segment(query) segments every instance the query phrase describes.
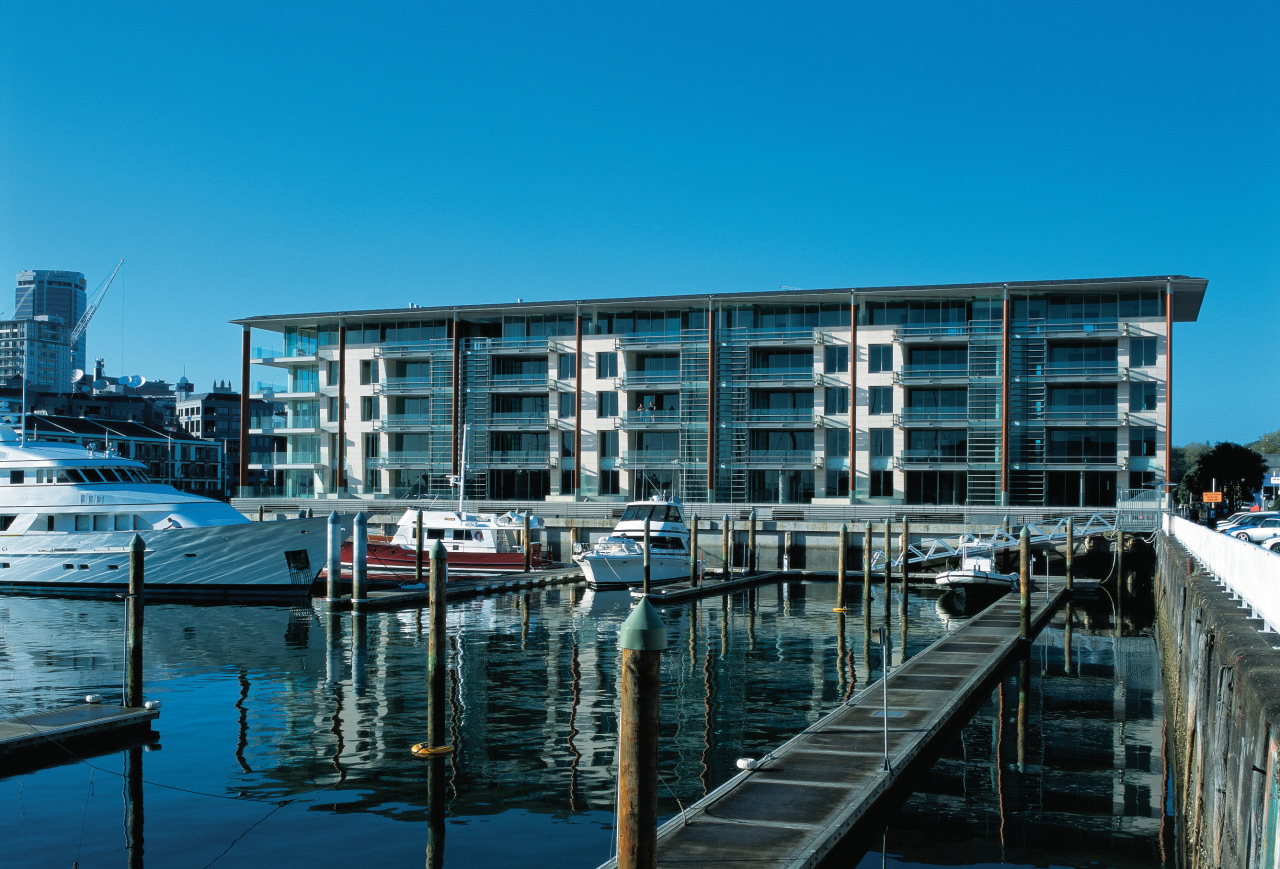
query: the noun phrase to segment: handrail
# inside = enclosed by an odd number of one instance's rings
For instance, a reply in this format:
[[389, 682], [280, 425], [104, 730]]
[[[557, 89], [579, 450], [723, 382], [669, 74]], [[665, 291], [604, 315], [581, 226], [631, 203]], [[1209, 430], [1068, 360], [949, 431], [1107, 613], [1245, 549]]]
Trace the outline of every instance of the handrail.
[[1272, 632], [1280, 630], [1280, 555], [1255, 544], [1240, 540], [1167, 513], [1164, 518], [1164, 530], [1179, 541], [1201, 565], [1213, 573], [1219, 582], [1246, 603]]

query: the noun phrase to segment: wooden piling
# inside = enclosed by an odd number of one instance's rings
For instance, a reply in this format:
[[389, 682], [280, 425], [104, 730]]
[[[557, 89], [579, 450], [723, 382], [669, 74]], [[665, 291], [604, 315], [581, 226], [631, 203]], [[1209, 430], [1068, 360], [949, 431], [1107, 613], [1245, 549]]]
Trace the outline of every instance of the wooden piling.
[[864, 529], [863, 556], [863, 586], [862, 590], [864, 614], [868, 612], [871, 598], [871, 570], [873, 530], [871, 521], [866, 521]]
[[1030, 571], [1030, 542], [1029, 529], [1024, 525], [1021, 531], [1019, 547], [1020, 617], [1020, 638], [1024, 641], [1030, 641], [1030, 586], [1031, 582]]
[[368, 540], [368, 521], [367, 516], [363, 511], [356, 514], [353, 526], [352, 557], [352, 601], [354, 607], [367, 598], [367, 562]]
[[264, 505], [259, 505], [257, 509], [257, 522], [264, 522]]
[[892, 572], [892, 521], [887, 518], [884, 527], [885, 559], [884, 572], [884, 582], [886, 603], [886, 607], [891, 594]]
[[793, 542], [793, 532], [789, 530], [784, 533], [784, 543], [782, 557], [782, 571], [789, 572], [791, 568], [790, 562], [791, 560], [791, 553]]
[[420, 509], [416, 511], [415, 532], [415, 584], [421, 585], [423, 580], [423, 511]]
[[1067, 522], [1067, 535], [1065, 561], [1066, 587], [1069, 592], [1073, 590], [1073, 566], [1074, 544], [1074, 517], [1068, 517]]
[[722, 555], [723, 575], [726, 580], [731, 576], [731, 536], [730, 521], [727, 512], [722, 519]]
[[903, 562], [901, 573], [902, 595], [900, 608], [904, 614], [908, 609], [909, 592], [909, 571], [910, 519], [904, 516], [901, 543], [901, 549]]
[[341, 574], [341, 549], [342, 537], [340, 520], [335, 510], [330, 512], [327, 524], [326, 595], [328, 599], [333, 600], [339, 597], [339, 585]]
[[446, 744], [446, 723], [445, 719], [447, 650], [445, 634], [446, 609], [445, 588], [447, 573], [446, 551], [442, 541], [436, 540], [430, 550], [430, 584], [428, 658], [428, 691], [429, 713], [426, 742], [429, 748], [436, 749]]
[[845, 598], [847, 574], [847, 525], [842, 524], [838, 532], [837, 579], [837, 592], [835, 612], [840, 613], [846, 612]]
[[618, 869], [656, 869], [660, 661], [661, 650], [666, 647], [666, 631], [657, 610], [643, 597], [623, 625], [620, 636], [622, 654], [620, 726], [618, 800]]
[[691, 517], [690, 530], [690, 549], [689, 582], [690, 586], [697, 587], [700, 579], [698, 568], [699, 557], [698, 528], [698, 517], [695, 512]]
[[524, 551], [523, 566], [523, 571], [528, 574], [531, 570], [531, 515], [526, 512], [523, 518], [523, 547]]
[[145, 545], [140, 535], [135, 533], [130, 541], [129, 552], [129, 587], [126, 611], [126, 669], [123, 704], [127, 709], [141, 707], [143, 688], [143, 628], [145, 604]]
[[646, 596], [650, 594], [651, 590], [651, 552], [650, 519], [646, 518], [643, 522], [643, 592]]
[[749, 576], [755, 575], [758, 563], [756, 539], [756, 511], [753, 507], [749, 515], [749, 522], [746, 563], [745, 566], [745, 574]]

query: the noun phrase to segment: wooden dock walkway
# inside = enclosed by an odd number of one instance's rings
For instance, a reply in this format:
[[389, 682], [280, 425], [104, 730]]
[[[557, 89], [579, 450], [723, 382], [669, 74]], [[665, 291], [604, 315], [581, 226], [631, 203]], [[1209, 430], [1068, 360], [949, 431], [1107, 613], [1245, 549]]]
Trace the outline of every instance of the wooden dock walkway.
[[[1011, 660], [1020, 644], [1019, 595], [1010, 593], [888, 674], [888, 771], [885, 767], [885, 722], [882, 679], [759, 761], [757, 769], [742, 772], [658, 829], [658, 867], [815, 867], [864, 816], [883, 805], [912, 768], [931, 757], [935, 740], [959, 720]], [[1063, 580], [1039, 580], [1031, 599], [1033, 636], [1047, 624], [1066, 594]], [[600, 867], [616, 867], [616, 859]]]
[[[685, 582], [671, 584], [651, 589], [649, 596], [651, 604], [659, 607], [733, 592], [769, 582], [802, 581], [808, 577], [795, 573], [786, 573], [779, 571], [770, 571], [747, 575], [733, 575], [726, 579], [705, 576], [697, 586], [692, 586]], [[642, 596], [642, 592], [637, 589], [632, 589], [632, 597]]]
[[58, 746], [78, 747], [99, 742], [115, 743], [118, 739], [141, 736], [145, 738], [151, 734], [151, 722], [160, 716], [159, 710], [86, 703], [55, 710], [34, 713], [0, 721], [0, 774], [8, 774], [14, 767], [30, 765], [35, 755], [45, 750], [58, 750]]

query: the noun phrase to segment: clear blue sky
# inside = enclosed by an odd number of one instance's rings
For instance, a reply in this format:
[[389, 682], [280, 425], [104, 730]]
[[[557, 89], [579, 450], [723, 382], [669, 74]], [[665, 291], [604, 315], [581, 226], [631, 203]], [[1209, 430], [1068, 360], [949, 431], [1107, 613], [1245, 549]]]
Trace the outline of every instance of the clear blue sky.
[[202, 390], [217, 378], [239, 382], [239, 331], [228, 319], [300, 311], [773, 289], [1185, 274], [1210, 280], [1200, 322], [1175, 328], [1174, 442], [1252, 439], [1280, 427], [1273, 362], [1280, 279], [1280, 6], [1274, 3], [661, 3], [371, 3], [106, 3], [3, 1], [0, 9], [0, 308], [12, 304], [12, 276], [26, 267], [83, 270], [92, 290], [122, 256], [128, 261], [89, 331], [89, 356], [106, 356], [108, 372], [175, 380], [185, 372]]

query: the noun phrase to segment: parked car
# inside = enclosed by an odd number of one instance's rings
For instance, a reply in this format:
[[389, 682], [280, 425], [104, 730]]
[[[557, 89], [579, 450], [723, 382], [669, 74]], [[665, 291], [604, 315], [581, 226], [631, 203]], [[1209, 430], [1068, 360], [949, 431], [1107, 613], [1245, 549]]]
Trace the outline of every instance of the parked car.
[[1280, 516], [1272, 515], [1263, 518], [1259, 521], [1248, 525], [1239, 525], [1224, 532], [1238, 539], [1254, 543], [1258, 543], [1280, 534]]
[[1242, 514], [1235, 514], [1218, 523], [1217, 530], [1227, 533], [1231, 533], [1237, 528], [1252, 527], [1266, 519], [1280, 515], [1274, 511], [1256, 511]]
[[1280, 534], [1277, 535], [1260, 542], [1260, 545], [1269, 550], [1275, 552], [1280, 552]]

